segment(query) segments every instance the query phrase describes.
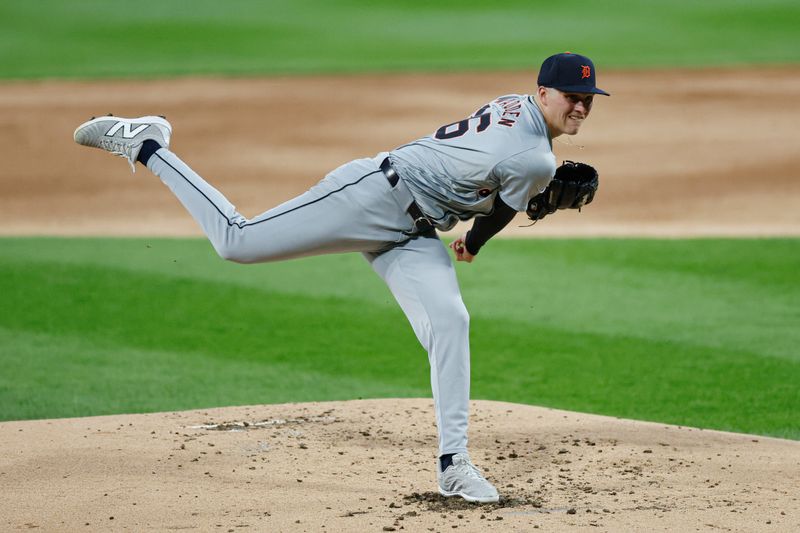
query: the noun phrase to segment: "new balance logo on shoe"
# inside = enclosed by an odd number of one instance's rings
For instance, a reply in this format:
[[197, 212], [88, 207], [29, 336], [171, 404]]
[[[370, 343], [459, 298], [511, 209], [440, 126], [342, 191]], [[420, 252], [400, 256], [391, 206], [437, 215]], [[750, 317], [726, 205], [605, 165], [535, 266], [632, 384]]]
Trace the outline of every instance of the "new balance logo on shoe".
[[142, 124], [138, 126], [134, 129], [131, 129], [131, 124], [127, 122], [120, 121], [113, 125], [105, 134], [105, 136], [112, 137], [122, 128], [122, 137], [127, 139], [131, 139], [149, 127], [149, 124]]

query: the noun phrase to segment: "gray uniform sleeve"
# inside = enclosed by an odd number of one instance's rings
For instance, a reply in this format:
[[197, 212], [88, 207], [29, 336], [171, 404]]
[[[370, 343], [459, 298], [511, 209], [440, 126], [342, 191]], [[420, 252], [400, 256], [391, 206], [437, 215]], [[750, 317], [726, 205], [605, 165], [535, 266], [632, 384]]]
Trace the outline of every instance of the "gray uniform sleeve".
[[502, 161], [495, 166], [494, 173], [500, 182], [500, 197], [505, 203], [516, 211], [522, 212], [527, 209], [528, 200], [533, 196], [544, 191], [550, 182], [555, 172], [556, 164], [555, 156], [550, 152], [536, 151], [535, 147], [512, 156]]

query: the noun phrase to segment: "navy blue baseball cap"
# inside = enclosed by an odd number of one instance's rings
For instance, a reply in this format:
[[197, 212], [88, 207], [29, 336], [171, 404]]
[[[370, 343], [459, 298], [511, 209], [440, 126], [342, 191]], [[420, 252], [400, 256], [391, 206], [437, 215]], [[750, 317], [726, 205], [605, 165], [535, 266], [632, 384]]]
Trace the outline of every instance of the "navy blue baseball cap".
[[610, 96], [608, 93], [596, 87], [595, 67], [592, 61], [586, 56], [566, 52], [548, 57], [542, 64], [538, 77], [538, 85], [546, 87], [555, 88], [564, 92], [591, 93]]

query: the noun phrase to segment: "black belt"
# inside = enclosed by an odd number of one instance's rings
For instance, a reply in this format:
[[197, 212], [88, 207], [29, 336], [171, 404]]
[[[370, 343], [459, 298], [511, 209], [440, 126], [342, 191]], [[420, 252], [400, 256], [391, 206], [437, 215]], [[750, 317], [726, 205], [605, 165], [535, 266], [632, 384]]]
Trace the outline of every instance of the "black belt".
[[[416, 202], [412, 201], [407, 211], [414, 221], [415, 233], [423, 233], [434, 229], [434, 225], [426, 215], [422, 211]], [[392, 188], [396, 186], [400, 179], [398, 174], [392, 166], [388, 157], [381, 162], [380, 168]]]

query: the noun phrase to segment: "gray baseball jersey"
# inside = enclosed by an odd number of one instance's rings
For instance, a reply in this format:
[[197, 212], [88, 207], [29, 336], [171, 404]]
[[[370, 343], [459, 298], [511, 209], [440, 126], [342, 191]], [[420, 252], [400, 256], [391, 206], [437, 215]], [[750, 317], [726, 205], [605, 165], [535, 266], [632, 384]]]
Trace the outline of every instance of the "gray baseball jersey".
[[390, 160], [408, 187], [423, 212], [431, 218], [439, 229], [446, 230], [452, 228], [457, 221], [490, 214], [497, 194], [509, 206], [518, 211], [525, 211], [529, 199], [545, 189], [555, 173], [556, 161], [546, 124], [539, 108], [529, 95], [506, 95], [498, 98], [480, 109], [469, 118], [441, 127], [433, 134], [400, 147], [390, 152]]

